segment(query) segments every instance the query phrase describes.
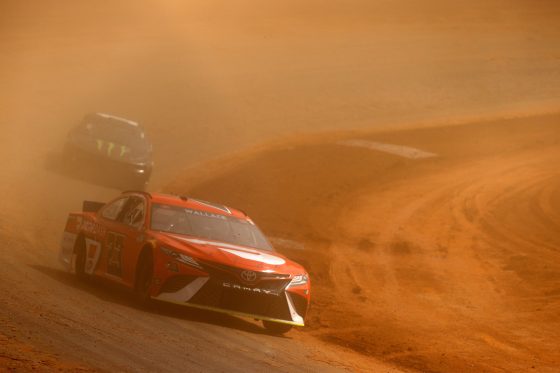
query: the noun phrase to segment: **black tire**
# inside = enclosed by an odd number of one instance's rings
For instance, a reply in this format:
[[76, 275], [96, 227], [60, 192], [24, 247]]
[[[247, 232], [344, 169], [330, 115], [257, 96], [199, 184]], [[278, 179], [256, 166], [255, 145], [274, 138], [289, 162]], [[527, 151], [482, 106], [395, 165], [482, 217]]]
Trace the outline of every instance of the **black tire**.
[[77, 278], [83, 281], [89, 278], [85, 271], [86, 259], [86, 249], [84, 237], [80, 236], [76, 242], [75, 251], [76, 258], [75, 265], [75, 274]]
[[267, 331], [269, 333], [275, 335], [281, 335], [286, 333], [291, 330], [293, 326], [289, 324], [274, 322], [266, 320], [262, 321], [264, 327]]
[[151, 305], [151, 298], [149, 292], [151, 286], [153, 281], [153, 259], [151, 250], [146, 248], [141, 253], [138, 262], [136, 271], [135, 288], [135, 292], [137, 300], [143, 305]]

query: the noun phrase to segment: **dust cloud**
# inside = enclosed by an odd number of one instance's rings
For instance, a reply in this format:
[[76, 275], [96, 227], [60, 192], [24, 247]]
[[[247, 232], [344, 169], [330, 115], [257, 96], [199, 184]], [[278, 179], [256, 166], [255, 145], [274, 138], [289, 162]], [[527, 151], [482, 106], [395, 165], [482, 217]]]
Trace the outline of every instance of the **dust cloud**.
[[[307, 346], [350, 346], [350, 360], [367, 359], [349, 368], [359, 370], [378, 359], [418, 371], [515, 371], [524, 371], [534, 365], [552, 371], [559, 360], [549, 344], [557, 335], [554, 297], [557, 291], [555, 257], [558, 198], [552, 165], [556, 159], [557, 116], [535, 116], [556, 111], [560, 100], [560, 4], [550, 0], [502, 0], [478, 1], [411, 0], [205, 1], [52, 1], [30, 2], [3, 0], [0, 5], [0, 160], [2, 167], [0, 233], [3, 244], [0, 261], [11, 268], [1, 275], [4, 298], [34, 310], [39, 302], [25, 296], [40, 281], [43, 289], [71, 299], [76, 294], [28, 265], [33, 262], [55, 269], [58, 242], [67, 211], [79, 209], [82, 199], [108, 200], [119, 191], [53, 171], [48, 162], [60, 152], [67, 133], [87, 112], [107, 112], [142, 122], [154, 145], [155, 168], [149, 189], [189, 192], [248, 210], [270, 235], [305, 243], [309, 252], [291, 252], [313, 270], [316, 307], [307, 332], [294, 332], [294, 338]], [[417, 166], [414, 162], [363, 149], [341, 149], [335, 141], [361, 139], [416, 147], [440, 155]], [[1, 313], [0, 333], [20, 341], [31, 324], [37, 325], [37, 312], [25, 310], [17, 321], [8, 313]], [[530, 211], [545, 222], [498, 249], [495, 245], [520, 226], [510, 216]], [[29, 343], [56, 354], [76, 341], [59, 339], [47, 344], [44, 336], [62, 331], [49, 323]], [[90, 349], [70, 357], [98, 368], [113, 369], [125, 358], [109, 353], [104, 363], [95, 363]], [[546, 299], [546, 305], [528, 303], [546, 312], [541, 319], [518, 302], [527, 299]], [[537, 333], [544, 319], [556, 326], [537, 344]], [[499, 314], [491, 309], [507, 310], [519, 310], [495, 329]], [[525, 262], [546, 268], [547, 277], [528, 271]], [[338, 326], [332, 321], [349, 313], [356, 322]], [[512, 290], [520, 277], [526, 280], [523, 296]], [[328, 291], [332, 288], [344, 304], [331, 304]], [[411, 128], [455, 125], [470, 122], [474, 125], [419, 130]], [[508, 334], [516, 325], [524, 325], [522, 337]], [[533, 203], [539, 208], [512, 210], [508, 207]], [[115, 328], [109, 321], [100, 318], [96, 327]], [[456, 322], [460, 330], [439, 339]], [[364, 305], [370, 316], [349, 311]], [[8, 326], [18, 323], [21, 333], [10, 334]], [[540, 243], [552, 251], [544, 254], [533, 247]], [[427, 212], [435, 206], [447, 206], [449, 211]], [[415, 267], [414, 262], [428, 263], [425, 271]], [[290, 350], [279, 342], [273, 348], [285, 352]], [[492, 201], [507, 190], [502, 204]], [[470, 184], [473, 174], [485, 181]], [[43, 305], [56, 300], [52, 297], [40, 299]], [[126, 313], [109, 304], [115, 315]], [[477, 249], [488, 253], [477, 261]], [[425, 339], [435, 340], [435, 347], [426, 345]], [[369, 270], [356, 267], [370, 262]], [[80, 298], [94, 310], [92, 301]], [[527, 191], [515, 189], [529, 183]], [[145, 336], [153, 331], [143, 325]], [[429, 320], [432, 313], [442, 322]], [[56, 325], [56, 314], [48, 320]]]
[[1, 28], [2, 129], [12, 154], [25, 145], [45, 150], [56, 147], [69, 128], [87, 111], [106, 111], [139, 120], [147, 126], [155, 144], [161, 178], [172, 178], [171, 163], [194, 163], [208, 156], [219, 155], [260, 141], [289, 134], [336, 129], [370, 128], [387, 124], [511, 113], [552, 107], [557, 103], [560, 81], [557, 71], [559, 54], [558, 7], [554, 1], [457, 1], [312, 1], [253, 2], [181, 2], [169, 0], [142, 5], [120, 0], [104, 7], [94, 2], [47, 1], [39, 3], [3, 2]]

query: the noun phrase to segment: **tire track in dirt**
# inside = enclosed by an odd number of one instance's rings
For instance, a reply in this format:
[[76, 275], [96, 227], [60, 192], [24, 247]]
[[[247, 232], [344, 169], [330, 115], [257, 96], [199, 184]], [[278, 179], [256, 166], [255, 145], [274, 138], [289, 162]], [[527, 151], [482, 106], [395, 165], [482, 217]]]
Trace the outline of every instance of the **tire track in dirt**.
[[[557, 271], [545, 271], [557, 262], [558, 233], [555, 215], [542, 214], [543, 209], [552, 210], [546, 199], [543, 206], [543, 190], [556, 190], [559, 184], [553, 160], [560, 158], [556, 149], [539, 149], [537, 157], [529, 152], [464, 168], [459, 172], [447, 171], [442, 175], [437, 173], [431, 177], [445, 187], [428, 191], [421, 197], [388, 209], [381, 208], [387, 215], [382, 223], [373, 223], [379, 249], [375, 255], [379, 268], [390, 281], [385, 281], [376, 296], [377, 301], [386, 302], [390, 311], [395, 313], [411, 326], [423, 323], [432, 326], [432, 338], [447, 340], [451, 347], [456, 343], [456, 334], [449, 338], [434, 331], [442, 327], [432, 320], [421, 320], [429, 308], [433, 318], [463, 319], [455, 328], [468, 328], [490, 348], [490, 354], [503, 354], [509, 357], [514, 370], [523, 371], [528, 367], [522, 365], [516, 366], [512, 363], [540, 359], [544, 362], [556, 355], [548, 343], [539, 354], [528, 341], [520, 342], [518, 336], [504, 325], [519, 323], [518, 315], [512, 314], [511, 309], [526, 308], [527, 297], [518, 298], [521, 288], [528, 293], [541, 293], [538, 288], [545, 287], [550, 295], [560, 288]], [[361, 200], [359, 210], [365, 210], [367, 217], [361, 216], [354, 205], [348, 208], [351, 212], [341, 220], [366, 227], [372, 220], [370, 215], [383, 204], [383, 200], [400, 201], [410, 195], [410, 189], [396, 183], [391, 193], [380, 193], [375, 188], [367, 195], [376, 194], [368, 201]], [[409, 359], [414, 356], [400, 353], [385, 356], [390, 361], [408, 362], [421, 369], [433, 369]], [[431, 183], [412, 178], [408, 184], [423, 186]], [[439, 263], [437, 248], [445, 248], [445, 260]], [[494, 367], [474, 364], [473, 371], [481, 369], [492, 371]], [[364, 273], [361, 283], [372, 283], [370, 273]], [[538, 321], [529, 333], [534, 335], [538, 333]], [[548, 296], [548, 301], [557, 304], [558, 298]], [[505, 278], [510, 271], [515, 272], [516, 278]], [[461, 294], [464, 299], [452, 299], [452, 294]], [[361, 229], [356, 235], [373, 234]], [[351, 248], [341, 248], [347, 255]], [[434, 232], [433, 227], [441, 227], [439, 232]], [[444, 304], [447, 312], [440, 312]], [[415, 342], [416, 346], [424, 344], [420, 341]]]
[[[256, 153], [200, 184], [182, 179], [169, 188], [236, 205], [257, 201], [250, 211], [269, 233], [304, 242], [306, 251], [282, 249], [311, 268], [314, 301], [308, 331], [310, 335], [404, 367], [424, 372], [523, 372], [534, 369], [553, 373], [560, 362], [555, 341], [560, 337], [558, 264], [560, 179], [556, 166], [560, 160], [558, 115], [523, 124], [522, 120], [495, 122], [478, 125], [361, 135], [364, 139], [425, 149], [440, 155], [437, 159], [405, 160], [364, 149], [333, 148], [330, 141], [305, 144]], [[279, 184], [272, 188], [264, 188], [272, 180]], [[281, 175], [290, 182], [279, 183]]]

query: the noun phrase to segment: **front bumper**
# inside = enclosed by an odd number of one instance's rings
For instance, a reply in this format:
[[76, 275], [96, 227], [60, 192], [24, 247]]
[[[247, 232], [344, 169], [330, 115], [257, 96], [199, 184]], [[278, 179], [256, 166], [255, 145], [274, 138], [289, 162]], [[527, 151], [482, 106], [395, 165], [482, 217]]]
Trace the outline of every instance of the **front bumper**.
[[141, 162], [141, 163], [112, 158], [100, 153], [94, 153], [86, 151], [77, 147], [72, 144], [66, 144], [65, 155], [76, 164], [74, 165], [80, 167], [75, 170], [76, 174], [84, 171], [85, 175], [108, 184], [110, 184], [116, 180], [126, 179], [127, 181], [134, 182], [147, 181], [150, 179], [153, 165], [151, 161]]
[[[244, 284], [231, 273], [222, 268], [218, 269], [205, 266], [204, 271], [208, 272], [208, 276], [195, 276], [180, 274], [170, 277], [163, 283], [154, 299], [233, 315], [265, 320], [299, 326], [303, 326], [308, 304], [308, 300], [304, 297], [287, 289], [290, 282], [289, 275], [277, 275], [283, 277], [263, 279], [252, 285]], [[269, 272], [261, 275], [266, 275], [270, 276]]]

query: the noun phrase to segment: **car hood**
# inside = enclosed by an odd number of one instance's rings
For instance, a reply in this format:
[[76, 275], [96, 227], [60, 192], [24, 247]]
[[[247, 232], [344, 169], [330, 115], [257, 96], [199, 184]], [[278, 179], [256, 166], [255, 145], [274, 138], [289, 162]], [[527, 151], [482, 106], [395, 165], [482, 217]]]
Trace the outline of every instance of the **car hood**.
[[249, 247], [208, 240], [201, 238], [177, 234], [159, 232], [155, 234], [158, 241], [165, 245], [178, 250], [192, 257], [196, 260], [204, 262], [214, 263], [262, 272], [271, 272], [295, 275], [305, 273], [305, 270], [298, 264], [275, 252], [255, 249]]
[[102, 139], [98, 139], [80, 134], [71, 134], [68, 140], [73, 146], [86, 152], [92, 154], [105, 158], [107, 158], [126, 163], [141, 164], [151, 164], [151, 155], [148, 143], [140, 143], [132, 145], [126, 145]]

